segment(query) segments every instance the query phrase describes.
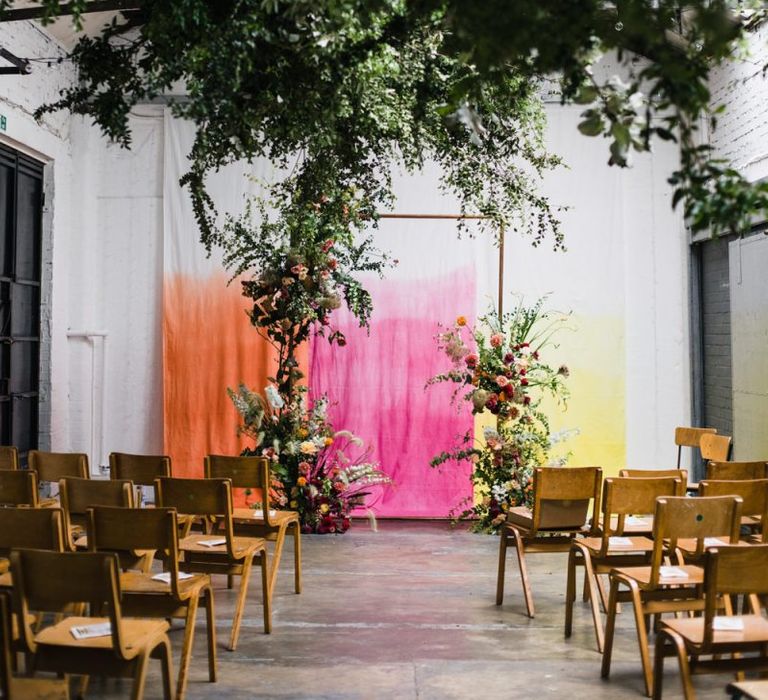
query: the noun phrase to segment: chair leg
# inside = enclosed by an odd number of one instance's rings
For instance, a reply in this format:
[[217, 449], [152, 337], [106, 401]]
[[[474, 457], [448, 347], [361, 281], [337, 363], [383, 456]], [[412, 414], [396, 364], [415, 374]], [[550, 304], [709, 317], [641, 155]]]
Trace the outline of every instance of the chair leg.
[[233, 575], [227, 575], [227, 589], [231, 590], [233, 587], [234, 578]]
[[143, 696], [146, 677], [147, 667], [149, 652], [143, 652], [136, 660], [136, 667], [134, 675], [134, 681], [131, 696], [131, 700], [142, 700]]
[[240, 577], [240, 584], [233, 620], [229, 648], [230, 651], [235, 651], [239, 635], [239, 630], [243, 613], [245, 602], [247, 595], [247, 589], [254, 556], [250, 555], [243, 561]]
[[[564, 636], [570, 639], [572, 632], [573, 610], [576, 594], [576, 564], [577, 548], [574, 545], [569, 552], [567, 571], [566, 597], [565, 604], [565, 617]], [[585, 587], [586, 585], [586, 572], [585, 574]]]
[[[159, 651], [159, 656], [161, 663], [163, 690], [163, 695], [165, 700], [174, 700], [175, 696], [174, 692], [173, 675], [173, 664], [171, 646], [169, 639], [166, 635], [163, 640], [158, 644], [154, 651], [155, 652]], [[153, 656], [158, 657], [153, 652]]]
[[217, 678], [216, 663], [217, 663], [216, 640], [216, 630], [213, 591], [212, 586], [209, 586], [204, 594], [204, 603], [206, 611], [206, 621], [207, 643], [209, 674], [209, 682], [216, 682]]
[[528, 616], [534, 619], [535, 613], [534, 604], [528, 576], [525, 558], [524, 543], [520, 533], [512, 529], [514, 545], [517, 555]]
[[667, 631], [665, 634], [670, 640], [674, 644], [677, 654], [682, 685], [685, 700], [695, 700], [695, 693], [691, 678], [691, 674], [687, 651], [683, 639], [675, 633]]
[[584, 553], [585, 580], [587, 584], [590, 600], [590, 604], [598, 652], [602, 653], [604, 648], [604, 637], [603, 624], [601, 616], [600, 601], [598, 596], [599, 584], [599, 578], [594, 569], [591, 558], [588, 553]]
[[652, 694], [653, 674], [650, 657], [649, 644], [647, 628], [647, 624], [648, 616], [644, 614], [642, 601], [639, 589], [634, 581], [629, 581], [630, 591], [638, 638], [638, 642], [644, 677], [646, 694], [649, 698]]
[[261, 553], [260, 562], [262, 579], [264, 627], [265, 634], [271, 634], [271, 594], [269, 586], [270, 579], [269, 574], [267, 551], [265, 550]]
[[653, 688], [652, 696], [653, 700], [661, 700], [663, 687], [664, 660], [666, 655], [666, 635], [663, 631], [656, 636], [654, 655]]
[[[594, 582], [600, 597], [600, 604], [603, 612], [607, 612], [608, 597], [606, 593], [604, 584], [602, 580], [599, 575], [595, 575], [593, 579]], [[620, 613], [621, 609], [621, 605], [617, 603], [617, 613]]]
[[503, 525], [499, 534], [500, 540], [497, 581], [496, 602], [497, 606], [501, 605], [503, 601], [506, 557], [507, 543], [507, 534]]
[[608, 604], [603, 653], [601, 669], [601, 678], [608, 678], [610, 674], [611, 659], [615, 627], [617, 599], [619, 582], [618, 579], [611, 579], [611, 584]]
[[274, 550], [270, 567], [269, 586], [270, 599], [274, 592], [276, 581], [287, 529], [287, 524], [283, 524], [278, 529], [276, 536]]
[[193, 596], [188, 602], [185, 623], [184, 637], [180, 657], [180, 668], [179, 672], [176, 692], [178, 697], [184, 697], [188, 676], [194, 641], [194, 636], [197, 610], [198, 608], [198, 596]]
[[301, 565], [301, 530], [299, 521], [297, 520], [294, 524], [293, 536], [294, 542], [294, 578], [295, 594], [301, 594], [301, 580], [302, 576]]

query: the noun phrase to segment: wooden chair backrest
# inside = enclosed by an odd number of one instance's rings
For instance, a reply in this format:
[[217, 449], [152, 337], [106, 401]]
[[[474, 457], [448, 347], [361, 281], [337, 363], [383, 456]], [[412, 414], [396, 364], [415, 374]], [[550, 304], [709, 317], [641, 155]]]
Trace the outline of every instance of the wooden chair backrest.
[[[687, 490], [688, 478], [688, 471], [685, 469], [625, 469], [620, 470], [619, 477], [640, 478], [653, 478], [672, 477], [679, 480], [679, 492], [673, 495], [684, 496]], [[651, 513], [655, 510], [655, 506], [648, 512]]]
[[[533, 476], [534, 501], [533, 510], [533, 533], [540, 529], [548, 530], [577, 531], [582, 529], [586, 522], [589, 509], [590, 499], [594, 504], [594, 513], [598, 512], [600, 507], [602, 472], [601, 467], [536, 467]], [[594, 521], [596, 527], [597, 517]]]
[[659, 568], [662, 564], [667, 540], [670, 551], [676, 551], [678, 539], [696, 539], [695, 555], [699, 556], [703, 554], [706, 547], [705, 542], [706, 538], [715, 538], [730, 544], [737, 544], [739, 540], [742, 500], [739, 496], [728, 496], [688, 497], [661, 497], [657, 499], [653, 533], [654, 547], [652, 555], [651, 583], [655, 586], [658, 582]]
[[716, 434], [717, 430], [713, 428], [676, 427], [675, 432], [675, 443], [678, 447], [677, 462], [677, 466], [680, 467], [682, 450], [682, 447], [687, 447], [698, 448], [700, 445], [701, 436], [705, 434]]
[[63, 613], [74, 603], [88, 603], [92, 611], [103, 614], [105, 610], [111, 624], [113, 649], [118, 657], [126, 660], [127, 656], [122, 639], [120, 600], [121, 596], [118, 561], [116, 554], [96, 552], [56, 552], [28, 549], [16, 549], [11, 552], [11, 568], [14, 578], [13, 594], [24, 645], [33, 654], [36, 648], [33, 632], [27, 618], [29, 611]]
[[768, 477], [767, 463], [763, 461], [745, 462], [709, 461], [706, 466], [706, 480], [750, 480], [763, 479]]
[[260, 492], [260, 497], [265, 521], [269, 526], [269, 493], [270, 483], [269, 460], [259, 456], [237, 456], [207, 455], [205, 459], [205, 478], [225, 478], [230, 480], [233, 488], [250, 489]]
[[752, 480], [705, 480], [699, 483], [699, 496], [739, 496], [742, 500], [742, 516], [762, 517], [763, 534], [768, 523], [768, 485], [768, 479], [756, 479]]
[[126, 508], [132, 508], [134, 504], [132, 482], [124, 480], [97, 480], [77, 478], [65, 478], [60, 480], [59, 484], [61, 504], [71, 523], [85, 526], [86, 522], [88, 509], [95, 506], [110, 506]]
[[19, 459], [17, 446], [0, 446], [0, 469], [7, 470], [19, 470]]
[[30, 450], [28, 458], [29, 469], [36, 471], [40, 482], [58, 482], [61, 478], [74, 477], [86, 479], [90, 477], [88, 466], [88, 458], [86, 454], [78, 453], [58, 453]]
[[15, 506], [24, 505], [34, 508], [39, 506], [39, 496], [36, 472], [28, 470], [9, 470], [1, 469], [0, 474], [0, 506]]
[[233, 546], [233, 530], [232, 513], [233, 509], [232, 486], [229, 479], [160, 478], [155, 480], [155, 491], [156, 507], [173, 508], [180, 514], [198, 516], [213, 516], [222, 521], [229, 555], [234, 557]]
[[747, 546], [727, 546], [712, 548], [706, 552], [704, 565], [705, 573], [704, 583], [705, 597], [704, 627], [703, 644], [704, 648], [711, 648], [714, 636], [712, 626], [714, 619], [718, 613], [717, 603], [721, 595], [746, 595], [754, 598], [768, 594], [768, 544]]
[[135, 485], [148, 486], [153, 486], [155, 478], [172, 477], [170, 457], [163, 455], [142, 455], [114, 452], [109, 455], [110, 471], [110, 478], [120, 480], [131, 480]]
[[[602, 553], [605, 554], [609, 548], [609, 541], [611, 536], [624, 534], [626, 515], [647, 515], [655, 513], [656, 507], [656, 499], [663, 496], [678, 496], [680, 489], [680, 480], [673, 476], [652, 478], [632, 477], [610, 477], [605, 479], [603, 497], [603, 514]], [[615, 529], [610, 528], [612, 516], [618, 516]]]
[[61, 552], [65, 551], [65, 547], [68, 540], [65, 527], [65, 517], [61, 508], [0, 508], [0, 554], [7, 556], [11, 549], [17, 548], [49, 550]]
[[731, 437], [722, 435], [712, 434], [706, 434], [701, 436], [700, 445], [702, 459], [720, 462], [728, 460], [731, 443]]
[[89, 549], [93, 551], [103, 551], [112, 552], [131, 560], [131, 553], [137, 550], [151, 550], [164, 553], [165, 559], [165, 570], [171, 572], [171, 591], [175, 596], [179, 597], [178, 538], [178, 526], [176, 510], [169, 508], [128, 508], [100, 506], [89, 509], [87, 530]]

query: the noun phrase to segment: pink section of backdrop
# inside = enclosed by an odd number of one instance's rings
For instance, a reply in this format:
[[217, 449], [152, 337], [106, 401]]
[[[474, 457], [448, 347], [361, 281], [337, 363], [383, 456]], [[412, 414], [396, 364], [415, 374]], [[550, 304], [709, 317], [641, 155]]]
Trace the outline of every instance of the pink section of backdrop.
[[428, 466], [431, 458], [456, 444], [458, 437], [473, 429], [473, 416], [465, 406], [460, 412], [450, 402], [453, 385], [424, 386], [428, 378], [449, 368], [446, 356], [437, 350], [435, 339], [439, 322], [450, 325], [459, 314], [473, 322], [476, 303], [474, 269], [466, 266], [439, 278], [404, 281], [366, 280], [366, 287], [372, 292], [374, 312], [369, 335], [346, 310], [335, 313], [331, 324], [344, 332], [349, 342], [344, 348], [331, 347], [323, 338], [314, 339], [310, 352], [310, 388], [314, 396], [327, 393], [333, 405], [329, 413], [336, 429], [349, 429], [373, 447], [372, 456], [393, 479], [394, 485], [377, 494], [372, 501], [376, 515], [410, 517], [446, 517], [450, 510], [472, 496], [469, 464], [448, 463], [438, 470]]

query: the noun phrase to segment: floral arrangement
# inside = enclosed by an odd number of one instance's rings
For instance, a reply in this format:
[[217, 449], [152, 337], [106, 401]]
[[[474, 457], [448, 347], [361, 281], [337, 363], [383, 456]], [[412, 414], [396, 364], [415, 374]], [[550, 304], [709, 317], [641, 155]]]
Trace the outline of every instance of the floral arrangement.
[[470, 328], [465, 318], [460, 316], [451, 327], [445, 329], [437, 336], [438, 346], [452, 362], [451, 370], [430, 379], [427, 385], [449, 381], [458, 385], [452, 397], [452, 402], [470, 402], [473, 414], [489, 413], [496, 416], [496, 428], [486, 427], [482, 439], [470, 446], [471, 434], [465, 435], [461, 446], [436, 456], [431, 463], [435, 467], [452, 460], [471, 460], [474, 464], [472, 480], [482, 496], [480, 503], [464, 503], [468, 507], [453, 516], [472, 519], [477, 531], [495, 531], [504, 520], [510, 507], [532, 504], [532, 474], [534, 467], [554, 462], [564, 465], [568, 455], [555, 459], [551, 454], [554, 447], [568, 437], [568, 432], [551, 435], [549, 421], [540, 404], [547, 394], [564, 404], [569, 394], [565, 382], [570, 373], [566, 365], [552, 368], [541, 358], [555, 333], [563, 328], [566, 317], [543, 309], [544, 297], [528, 308], [519, 303], [515, 310], [500, 317], [493, 311], [480, 318], [476, 328]]
[[356, 508], [363, 507], [372, 487], [391, 483], [390, 478], [379, 469], [378, 465], [367, 460], [371, 450], [363, 450], [363, 441], [348, 431], [335, 431], [327, 416], [328, 402], [326, 397], [319, 398], [308, 408], [306, 398], [306, 387], [297, 387], [295, 400], [288, 402], [272, 384], [266, 387], [264, 397], [241, 384], [236, 392], [228, 388], [228, 393], [243, 420], [240, 431], [253, 439], [256, 446], [247, 454], [261, 454], [272, 462], [272, 487], [269, 502], [299, 512], [303, 532], [324, 534], [345, 532], [350, 526], [350, 513]]

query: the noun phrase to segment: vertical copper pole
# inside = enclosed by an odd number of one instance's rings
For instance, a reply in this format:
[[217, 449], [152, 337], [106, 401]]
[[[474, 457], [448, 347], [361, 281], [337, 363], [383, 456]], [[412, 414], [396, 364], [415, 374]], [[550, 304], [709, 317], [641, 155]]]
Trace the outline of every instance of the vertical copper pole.
[[499, 229], [499, 260], [498, 283], [498, 309], [499, 319], [501, 319], [503, 312], [504, 277], [504, 261], [505, 239], [505, 231], [503, 225]]

